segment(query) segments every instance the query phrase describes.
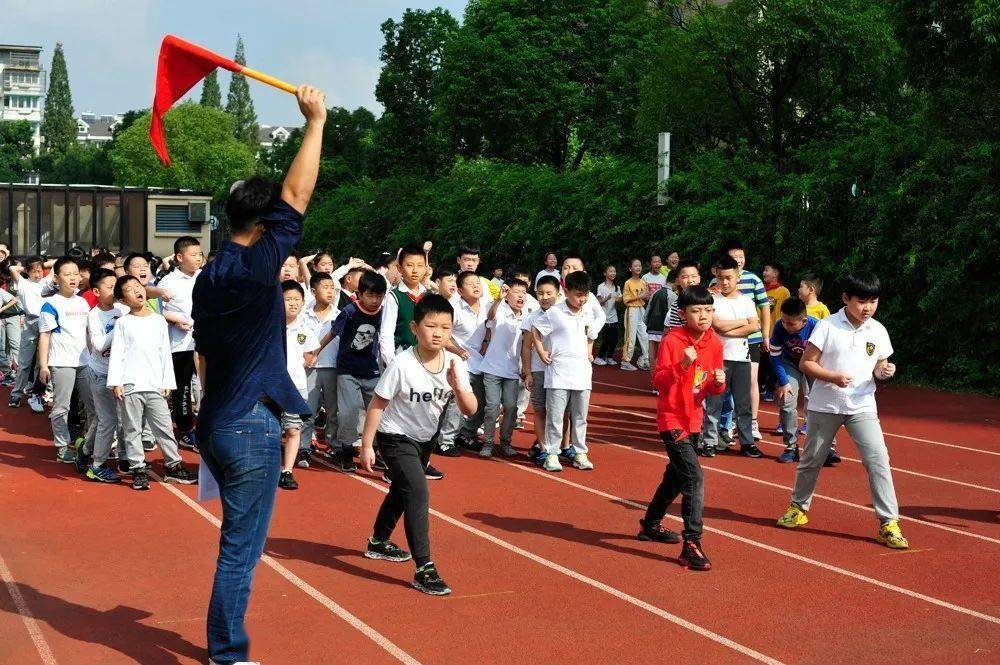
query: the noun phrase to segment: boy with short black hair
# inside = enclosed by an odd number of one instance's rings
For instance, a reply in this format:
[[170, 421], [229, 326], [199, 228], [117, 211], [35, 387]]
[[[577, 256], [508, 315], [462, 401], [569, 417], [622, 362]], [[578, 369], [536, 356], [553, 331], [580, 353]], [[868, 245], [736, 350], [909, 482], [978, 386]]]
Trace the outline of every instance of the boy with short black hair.
[[[458, 293], [451, 303], [454, 308], [454, 321], [452, 335], [448, 349], [466, 361], [471, 386], [478, 403], [477, 409], [459, 422], [460, 414], [454, 406], [450, 406], [443, 423], [439, 453], [448, 456], [459, 456], [459, 447], [478, 451], [477, 431], [483, 423], [485, 407], [484, 377], [480, 369], [482, 358], [481, 350], [486, 331], [486, 324], [490, 307], [483, 305], [482, 282], [473, 271], [462, 271], [457, 278]], [[448, 445], [453, 441], [455, 445]]]
[[[530, 394], [530, 398], [533, 409], [533, 428], [537, 438], [529, 453], [529, 458], [538, 465], [542, 465], [547, 458], [547, 447], [545, 441], [546, 413], [545, 364], [534, 349], [532, 330], [537, 319], [558, 302], [560, 295], [560, 284], [558, 279], [550, 275], [544, 275], [539, 278], [535, 288], [540, 308], [526, 316], [522, 324], [521, 359], [521, 377]], [[544, 344], [546, 350], [551, 353], [551, 343], [547, 339]]]
[[771, 350], [770, 357], [776, 376], [777, 389], [775, 395], [781, 411], [778, 432], [782, 433], [786, 448], [777, 461], [785, 463], [799, 460], [799, 449], [797, 443], [797, 406], [799, 393], [806, 395], [812, 383], [812, 379], [803, 375], [798, 367], [810, 336], [818, 322], [815, 318], [808, 316], [805, 303], [797, 298], [786, 298], [782, 304], [779, 321], [775, 324], [771, 337]]
[[[480, 250], [478, 246], [467, 242], [460, 247], [456, 259], [457, 266], [460, 272], [466, 271], [476, 273], [480, 264]], [[500, 299], [500, 288], [490, 280], [483, 276], [479, 276], [482, 286], [483, 296], [483, 304], [487, 306]]]
[[24, 327], [21, 331], [20, 343], [17, 360], [18, 368], [14, 387], [7, 407], [14, 408], [20, 407], [23, 396], [28, 395], [29, 406], [36, 413], [41, 413], [45, 410], [41, 394], [45, 387], [37, 381], [38, 368], [37, 353], [39, 334], [39, 317], [44, 298], [48, 295], [47, 290], [51, 288], [52, 282], [44, 277], [44, 263], [41, 257], [33, 256], [23, 261], [23, 265], [11, 265], [9, 269], [12, 283], [15, 287], [20, 306], [24, 313]]
[[517, 403], [520, 384], [519, 354], [525, 303], [528, 284], [515, 278], [506, 287], [506, 294], [487, 323], [486, 348], [480, 368], [483, 373], [484, 390], [486, 401], [483, 426], [484, 430], [483, 444], [479, 452], [480, 457], [492, 457], [496, 424], [502, 408], [503, 414], [500, 430], [500, 456], [513, 457], [518, 454], [511, 444], [517, 416]]
[[877, 381], [887, 381], [895, 375], [896, 366], [887, 360], [894, 351], [886, 328], [873, 318], [878, 307], [881, 288], [878, 278], [869, 273], [848, 274], [843, 281], [842, 294], [843, 308], [836, 314], [819, 322], [810, 337], [800, 363], [801, 372], [814, 379], [807, 408], [808, 434], [802, 458], [797, 469], [790, 507], [778, 521], [780, 527], [794, 528], [808, 524], [808, 511], [819, 475], [838, 429], [845, 427], [857, 446], [869, 481], [873, 507], [879, 521], [876, 541], [892, 549], [907, 549], [909, 543], [900, 530], [898, 505], [891, 473], [889, 456], [878, 417], [875, 395]]
[[422, 247], [415, 245], [407, 245], [400, 250], [398, 258], [401, 282], [388, 291], [382, 311], [382, 320], [380, 332], [380, 357], [383, 367], [387, 367], [398, 352], [409, 348], [415, 344], [416, 340], [409, 325], [412, 321], [415, 307], [425, 295], [426, 289], [422, 283], [427, 265], [425, 252]]
[[[700, 266], [697, 261], [687, 259], [679, 261], [671, 273], [674, 280], [674, 288], [678, 296], [686, 289], [701, 284]], [[664, 334], [677, 327], [683, 326], [685, 322], [683, 314], [676, 305], [677, 300], [675, 299], [666, 319], [664, 330]]]
[[830, 312], [827, 306], [818, 299], [823, 286], [823, 281], [820, 277], [813, 273], [808, 273], [802, 276], [798, 290], [798, 297], [806, 304], [807, 310], [807, 314], [818, 320], [824, 319], [830, 316]]
[[400, 352], [379, 380], [366, 417], [362, 442], [361, 462], [366, 471], [372, 472], [376, 444], [388, 468], [390, 489], [381, 506], [365, 551], [365, 557], [401, 562], [411, 559], [411, 555], [391, 542], [390, 537], [399, 519], [403, 515], [406, 536], [416, 567], [413, 586], [422, 592], [434, 595], [447, 595], [452, 591], [439, 575], [430, 555], [429, 528], [429, 494], [425, 471], [448, 403], [454, 399], [462, 413], [469, 415], [477, 409], [476, 399], [471, 389], [464, 361], [444, 348], [452, 334], [453, 308], [443, 297], [431, 293], [414, 306], [410, 330], [416, 344]]
[[[766, 297], [767, 297], [772, 320], [772, 328], [780, 315], [782, 304], [791, 296], [788, 288], [783, 285], [784, 267], [778, 261], [769, 261], [764, 266], [762, 274]], [[770, 353], [761, 353], [758, 381], [761, 398], [765, 401], [774, 401], [774, 392], [776, 376]], [[770, 334], [770, 330], [764, 330], [765, 333]]]
[[[318, 350], [312, 365], [306, 369], [306, 402], [314, 416], [304, 420], [300, 433], [300, 444], [295, 463], [299, 468], [309, 468], [314, 438], [319, 442], [325, 442], [329, 445], [335, 440], [338, 426], [336, 348]], [[325, 272], [315, 272], [310, 279], [311, 303], [305, 306], [300, 316], [317, 340], [322, 339], [329, 331], [339, 312], [333, 303], [336, 297], [335, 278]], [[325, 427], [320, 425], [316, 417], [325, 404]]]
[[[319, 342], [308, 322], [300, 316], [305, 302], [304, 291], [299, 283], [294, 280], [287, 280], [281, 283], [285, 310], [285, 319], [286, 333], [284, 343], [289, 377], [304, 400], [308, 397], [307, 377], [305, 367], [312, 364], [319, 346]], [[288, 490], [297, 490], [299, 486], [293, 474], [293, 469], [300, 454], [300, 442], [304, 419], [301, 414], [282, 412], [280, 422], [284, 444], [281, 473], [279, 479], [279, 487]], [[310, 279], [323, 275], [329, 277], [328, 273], [317, 272]]]
[[434, 287], [437, 293], [446, 298], [450, 302], [457, 292], [457, 275], [455, 271], [449, 268], [439, 266], [434, 269], [433, 275]]
[[710, 570], [711, 564], [701, 547], [704, 488], [703, 473], [697, 458], [696, 446], [703, 419], [702, 402], [708, 397], [721, 395], [725, 387], [726, 374], [723, 363], [723, 345], [713, 330], [714, 298], [704, 287], [696, 285], [685, 289], [678, 297], [678, 308], [685, 320], [685, 325], [671, 329], [662, 343], [653, 373], [653, 382], [659, 392], [657, 407], [657, 427], [666, 447], [669, 463], [640, 524], [639, 540], [667, 543], [680, 543], [681, 536], [662, 527], [661, 523], [669, 506], [678, 494], [682, 494], [683, 543], [680, 562], [692, 570]]

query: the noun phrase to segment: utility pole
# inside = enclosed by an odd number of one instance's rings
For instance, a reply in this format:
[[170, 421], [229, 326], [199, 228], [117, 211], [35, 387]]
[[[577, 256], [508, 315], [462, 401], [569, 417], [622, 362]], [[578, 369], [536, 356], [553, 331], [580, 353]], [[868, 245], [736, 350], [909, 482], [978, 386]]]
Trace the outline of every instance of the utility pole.
[[670, 148], [671, 134], [667, 132], [661, 132], [658, 136], [657, 169], [657, 205], [661, 206], [666, 204], [668, 199], [666, 188], [670, 173]]

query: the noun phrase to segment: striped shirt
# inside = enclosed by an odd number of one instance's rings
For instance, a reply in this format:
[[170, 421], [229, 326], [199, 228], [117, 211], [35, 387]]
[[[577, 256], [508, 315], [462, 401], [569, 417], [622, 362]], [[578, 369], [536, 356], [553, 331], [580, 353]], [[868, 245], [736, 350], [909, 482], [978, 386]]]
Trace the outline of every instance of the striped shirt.
[[[758, 310], [762, 307], [770, 305], [763, 282], [755, 273], [743, 269], [738, 284], [738, 288], [741, 294], [748, 296], [754, 303]], [[757, 332], [748, 336], [747, 340], [749, 344], [761, 343], [763, 340], [763, 336], [761, 332]], [[716, 281], [713, 277], [710, 286], [715, 286]], [[760, 324], [763, 326], [763, 319]]]

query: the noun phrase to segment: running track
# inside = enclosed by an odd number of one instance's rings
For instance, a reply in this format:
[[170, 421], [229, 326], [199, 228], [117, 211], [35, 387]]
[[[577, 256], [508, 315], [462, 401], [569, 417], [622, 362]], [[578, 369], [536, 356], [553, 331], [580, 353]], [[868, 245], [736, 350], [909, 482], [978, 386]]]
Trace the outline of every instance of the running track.
[[[455, 594], [442, 600], [411, 590], [412, 565], [369, 561], [359, 554], [386, 486], [378, 479], [339, 473], [319, 465], [296, 472], [303, 489], [279, 494], [265, 560], [259, 567], [248, 615], [253, 658], [268, 663], [580, 663], [834, 663], [1000, 663], [1000, 401], [912, 388], [882, 389], [879, 401], [910, 550], [897, 553], [872, 543], [875, 523], [862, 466], [847, 436], [841, 433], [842, 466], [823, 470], [809, 526], [795, 533], [773, 525], [786, 506], [795, 467], [776, 464], [780, 438], [766, 434], [763, 460], [724, 455], [703, 462], [706, 477], [705, 548], [715, 567], [710, 573], [692, 573], [675, 564], [679, 548], [635, 541], [636, 524], [666, 462], [655, 432], [655, 404], [643, 374], [600, 368], [595, 373], [590, 432], [595, 472], [543, 473], [523, 461], [434, 458], [447, 479], [432, 484], [432, 541], [435, 560]], [[0, 663], [204, 663], [204, 618], [217, 549], [218, 503], [197, 504], [195, 488], [155, 483], [147, 493], [84, 482], [70, 466], [55, 463], [45, 417], [0, 407]], [[760, 425], [769, 431], [777, 421], [774, 404], [763, 403]], [[519, 431], [514, 444], [524, 452], [534, 437]]]

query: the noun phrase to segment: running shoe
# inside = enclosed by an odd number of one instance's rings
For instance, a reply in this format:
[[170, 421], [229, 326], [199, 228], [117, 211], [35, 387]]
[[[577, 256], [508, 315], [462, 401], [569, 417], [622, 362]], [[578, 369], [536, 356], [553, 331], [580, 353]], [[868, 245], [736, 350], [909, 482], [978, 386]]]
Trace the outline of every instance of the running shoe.
[[293, 475], [292, 471], [288, 470], [281, 471], [278, 485], [280, 489], [289, 490], [295, 490], [299, 489], [299, 485]]
[[682, 550], [679, 559], [680, 563], [687, 569], [699, 571], [707, 571], [711, 569], [711, 562], [705, 554], [701, 546], [699, 541], [693, 541], [685, 540], [682, 546]]
[[577, 453], [572, 461], [572, 465], [579, 470], [594, 470], [594, 464], [589, 459], [586, 453]]
[[74, 446], [76, 457], [75, 459], [76, 469], [78, 473], [85, 474], [91, 465], [91, 456], [86, 454], [84, 447], [85, 447], [85, 439], [81, 437], [76, 439]]
[[777, 521], [777, 526], [785, 528], [794, 528], [806, 525], [809, 522], [807, 512], [795, 503], [791, 503], [785, 514]]
[[44, 403], [41, 397], [36, 395], [32, 395], [28, 400], [28, 404], [31, 409], [34, 413], [44, 413]]
[[761, 392], [761, 400], [768, 402], [775, 402], [775, 393], [771, 390], [766, 390]]
[[673, 544], [680, 543], [682, 539], [680, 534], [664, 528], [660, 521], [648, 522], [641, 518], [639, 521], [641, 527], [637, 535], [638, 540], [643, 541]]
[[597, 366], [605, 366], [606, 364], [605, 360], [599, 357], [594, 359], [593, 364]]
[[617, 361], [612, 358], [605, 358], [605, 364], [608, 366], [615, 366], [618, 364]]
[[457, 457], [461, 456], [461, 451], [457, 445], [441, 446], [439, 445], [435, 451], [436, 454], [447, 457]]
[[57, 448], [57, 452], [56, 461], [67, 464], [75, 464], [75, 457], [72, 449], [68, 446], [62, 446]]
[[799, 434], [805, 435], [808, 431], [807, 425], [808, 424], [804, 423], [800, 426], [799, 430]]
[[118, 483], [121, 481], [121, 477], [113, 470], [103, 465], [99, 467], [91, 467], [87, 469], [86, 474], [87, 479], [97, 482], [106, 483]]
[[577, 454], [574, 448], [571, 446], [567, 448], [560, 450], [559, 457], [562, 460], [568, 463], [572, 463], [574, 460]]
[[621, 371], [626, 371], [631, 372], [638, 371], [638, 368], [629, 362], [622, 362], [619, 367]]
[[451, 590], [439, 575], [433, 562], [429, 562], [416, 571], [413, 584], [414, 588], [424, 593], [431, 595], [442, 596], [450, 594]]
[[171, 466], [166, 467], [163, 480], [168, 483], [174, 483], [190, 485], [197, 484], [197, 475], [188, 471], [183, 462], [179, 462]]
[[800, 459], [800, 454], [798, 446], [788, 446], [776, 460], [780, 463], [798, 462]]
[[719, 432], [720, 439], [727, 446], [731, 444], [734, 440], [735, 434], [734, 428], [721, 428]]
[[195, 430], [193, 429], [176, 438], [179, 447], [185, 449], [195, 452], [199, 452], [197, 436]]
[[759, 458], [763, 457], [763, 454], [755, 444], [751, 444], [747, 446], [741, 446], [740, 455], [743, 456], [753, 458]]
[[374, 540], [374, 538], [369, 538], [364, 555], [368, 559], [383, 560], [395, 562], [405, 562], [412, 558], [409, 552], [404, 550], [392, 542], [388, 540], [381, 542]]
[[832, 467], [837, 465], [841, 463], [842, 459], [837, 452], [835, 448], [831, 448], [823, 465], [827, 467]]
[[357, 471], [357, 466], [354, 460], [353, 453], [353, 449], [346, 449], [340, 453], [339, 460], [339, 468], [344, 472], [349, 473], [353, 473]]
[[528, 459], [534, 464], [540, 466], [545, 462], [546, 454], [539, 443], [536, 439], [527, 453]]
[[782, 424], [783, 423], [779, 422], [774, 429], [773, 433], [777, 435], [781, 435], [784, 433], [784, 429]]
[[519, 430], [524, 430], [526, 426], [526, 419], [522, 416], [516, 419], [515, 427]]
[[897, 520], [891, 520], [880, 526], [876, 539], [878, 543], [894, 549], [907, 549], [909, 546], [907, 539], [903, 536]]
[[763, 439], [757, 420], [752, 420], [751, 436], [754, 441], [759, 441]]
[[299, 468], [310, 468], [311, 451], [304, 449], [300, 449], [296, 455], [295, 466]]
[[137, 469], [132, 471], [132, 488], [135, 490], [144, 491], [149, 490], [149, 481], [145, 468]]
[[8, 402], [8, 408], [19, 408], [22, 401], [20, 397], [11, 397]]
[[478, 455], [482, 458], [491, 458], [493, 454], [493, 443], [484, 443], [480, 449]]
[[499, 454], [503, 457], [510, 458], [518, 456], [518, 452], [511, 444], [507, 443], [508, 444], [502, 444], [499, 449]]
[[696, 453], [700, 456], [710, 458], [716, 456], [717, 451], [714, 445], [701, 445], [696, 448]]
[[425, 478], [428, 480], [438, 480], [443, 479], [445, 474], [431, 465], [429, 463], [425, 469]]
[[550, 454], [546, 456], [543, 467], [545, 471], [554, 472], [561, 472], [563, 468], [557, 455]]
[[131, 475], [130, 464], [127, 459], [119, 459], [117, 463], [118, 473], [124, 475]]
[[156, 447], [156, 442], [153, 440], [143, 440], [142, 445], [144, 452], [152, 452]]

